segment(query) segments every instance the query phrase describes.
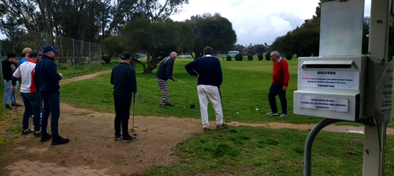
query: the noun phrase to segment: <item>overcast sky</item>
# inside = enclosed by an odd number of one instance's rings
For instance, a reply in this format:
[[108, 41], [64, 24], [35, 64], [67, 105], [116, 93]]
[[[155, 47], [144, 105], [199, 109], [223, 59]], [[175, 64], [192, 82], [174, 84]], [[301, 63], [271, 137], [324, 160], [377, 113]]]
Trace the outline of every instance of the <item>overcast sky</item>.
[[[283, 35], [301, 25], [305, 19], [311, 19], [315, 13], [319, 0], [189, 0], [189, 4], [183, 5], [183, 12], [176, 15], [172, 15], [170, 18], [176, 21], [184, 21], [194, 15], [208, 13], [219, 13], [231, 22], [237, 35], [237, 40], [236, 44], [249, 45], [250, 43], [255, 44], [264, 44], [264, 42], [270, 44], [278, 37]], [[365, 0], [365, 16], [369, 16], [371, 0]]]

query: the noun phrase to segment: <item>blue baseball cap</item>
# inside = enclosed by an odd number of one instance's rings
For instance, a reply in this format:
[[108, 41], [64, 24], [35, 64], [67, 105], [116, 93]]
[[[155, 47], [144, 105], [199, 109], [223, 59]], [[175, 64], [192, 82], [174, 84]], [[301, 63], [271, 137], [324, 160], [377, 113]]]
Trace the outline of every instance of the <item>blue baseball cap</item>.
[[50, 45], [46, 45], [43, 49], [43, 53], [48, 53], [46, 52], [52, 51], [56, 53], [58, 53], [58, 50], [56, 50]]

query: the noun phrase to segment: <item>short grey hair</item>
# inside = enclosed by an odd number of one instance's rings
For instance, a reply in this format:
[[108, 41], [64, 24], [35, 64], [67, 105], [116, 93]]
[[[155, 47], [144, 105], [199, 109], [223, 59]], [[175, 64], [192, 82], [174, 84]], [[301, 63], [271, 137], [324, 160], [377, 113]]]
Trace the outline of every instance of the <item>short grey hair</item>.
[[273, 56], [280, 57], [280, 55], [278, 51], [274, 51], [271, 53]]
[[171, 52], [170, 55], [171, 58], [177, 56], [177, 53], [175, 52]]

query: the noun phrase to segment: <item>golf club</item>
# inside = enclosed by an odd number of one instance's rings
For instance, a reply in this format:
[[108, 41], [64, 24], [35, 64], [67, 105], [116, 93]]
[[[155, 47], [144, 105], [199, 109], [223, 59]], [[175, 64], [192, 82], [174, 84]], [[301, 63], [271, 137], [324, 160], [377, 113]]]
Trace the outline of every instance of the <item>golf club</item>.
[[17, 99], [16, 94], [16, 90], [15, 92], [11, 92], [14, 93], [15, 102], [15, 106], [14, 109], [15, 107], [16, 116], [18, 123], [18, 130], [20, 131], [19, 117], [18, 116], [16, 102], [16, 97]]
[[133, 102], [133, 113], [132, 128], [132, 132], [133, 136], [137, 136], [136, 132], [135, 131], [134, 124], [134, 120], [135, 112], [134, 114], [135, 110], [135, 102], [136, 96], [135, 98], [135, 93], [132, 94]]
[[[178, 82], [194, 90], [195, 90], [195, 87], [193, 87], [188, 84], [184, 83], [181, 81], [177, 80], [177, 82]], [[191, 103], [191, 107], [189, 108], [194, 109], [195, 107], [195, 105]]]
[[[223, 107], [223, 103], [222, 98], [220, 87], [218, 87], [220, 98], [222, 107], [223, 119], [223, 123], [227, 126], [227, 124], [224, 119]], [[227, 129], [228, 127], [225, 128]]]

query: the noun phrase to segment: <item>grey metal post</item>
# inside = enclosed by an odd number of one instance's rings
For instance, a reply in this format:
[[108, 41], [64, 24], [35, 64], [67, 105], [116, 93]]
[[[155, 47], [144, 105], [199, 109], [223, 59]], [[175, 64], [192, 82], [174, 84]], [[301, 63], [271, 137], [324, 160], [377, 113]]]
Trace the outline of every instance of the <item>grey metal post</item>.
[[72, 64], [73, 69], [73, 73], [74, 75], [75, 67], [75, 61], [74, 56], [75, 58], [74, 54], [75, 56], [74, 45], [74, 38], [72, 39], [73, 51]]
[[92, 69], [92, 65], [91, 54], [91, 45], [90, 44], [92, 43], [89, 42], [89, 59], [90, 65], [90, 69]]
[[[393, 59], [388, 58], [388, 54], [389, 26], [391, 23], [391, 16], [392, 0], [372, 0], [371, 5], [370, 29], [369, 40], [369, 52], [372, 56], [383, 59], [387, 62], [389, 62]], [[383, 123], [384, 124], [378, 124], [375, 126], [371, 126], [365, 125], [365, 130], [363, 164], [363, 176], [382, 176], [384, 172], [384, 150], [386, 139], [386, 132], [387, 124]]]
[[312, 145], [315, 138], [320, 131], [325, 127], [331, 124], [338, 122], [342, 121], [341, 120], [329, 119], [325, 119], [319, 123], [312, 129], [307, 138], [305, 146], [304, 157], [304, 176], [311, 176], [311, 155]]
[[47, 35], [48, 37], [47, 33], [45, 33], [46, 39], [46, 45], [48, 45], [48, 40]]

